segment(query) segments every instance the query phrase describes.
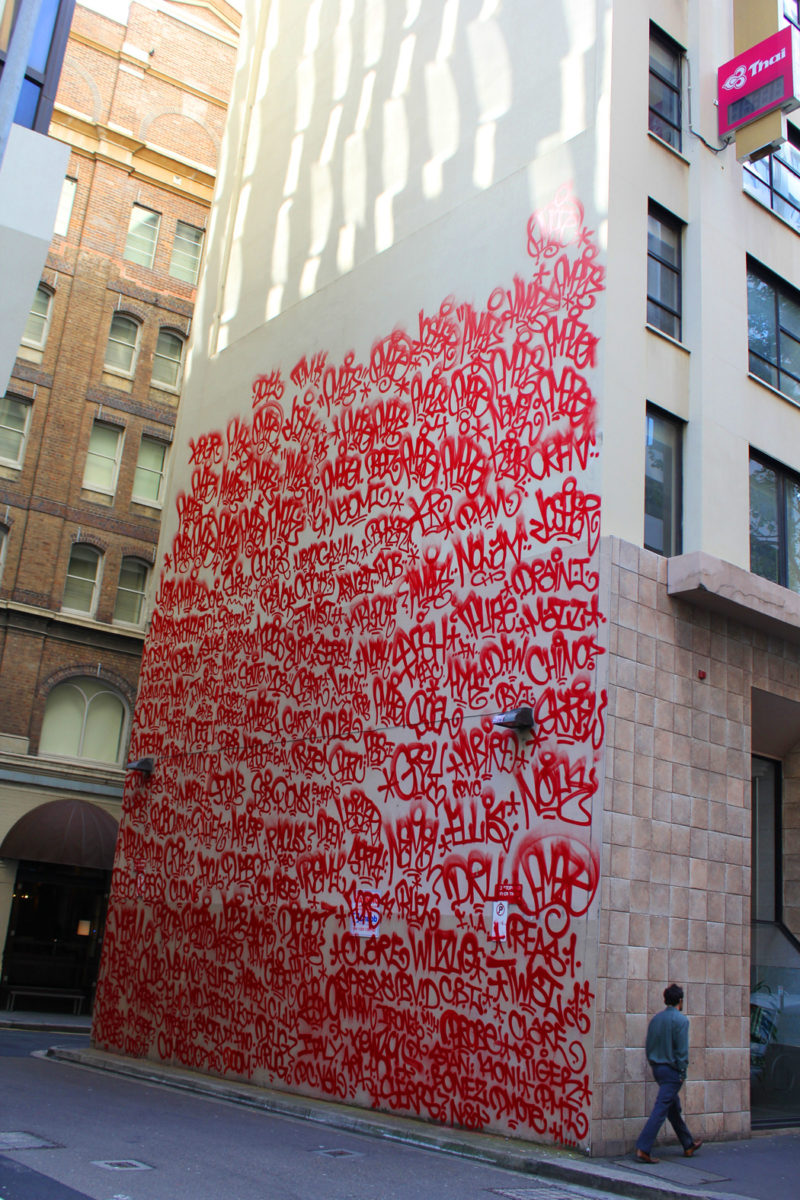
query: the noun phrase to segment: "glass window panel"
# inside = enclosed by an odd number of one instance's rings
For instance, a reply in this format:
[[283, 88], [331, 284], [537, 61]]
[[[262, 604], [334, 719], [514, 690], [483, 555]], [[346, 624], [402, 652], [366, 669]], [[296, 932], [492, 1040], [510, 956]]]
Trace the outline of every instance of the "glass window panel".
[[800, 592], [800, 483], [794, 479], [788, 478], [785, 483], [786, 509], [786, 542], [787, 586], [796, 592]]
[[653, 36], [650, 41], [650, 66], [653, 71], [677, 87], [680, 81], [680, 60], [677, 52], [667, 45], [658, 38]]
[[77, 179], [66, 177], [63, 183], [55, 222], [54, 233], [61, 236], [67, 236], [77, 185]]
[[779, 373], [778, 382], [778, 389], [797, 403], [800, 403], [800, 382], [791, 375], [783, 371]]
[[663, 261], [677, 268], [679, 264], [680, 235], [678, 230], [672, 228], [656, 216], [651, 213], [648, 216], [648, 252], [655, 255]]
[[6, 462], [16, 466], [21, 464], [27, 431], [30, 408], [29, 404], [9, 396], [0, 398], [0, 458]]
[[773, 287], [754, 273], [748, 271], [748, 335], [750, 348], [761, 356], [773, 363], [777, 363], [777, 342], [775, 293]]
[[24, 331], [22, 341], [27, 344], [42, 349], [46, 343], [52, 299], [52, 293], [46, 288], [40, 285], [37, 289]]
[[778, 477], [775, 470], [751, 458], [750, 465], [750, 568], [753, 573], [777, 583], [780, 579], [780, 556], [779, 551], [780, 525]]
[[99, 552], [93, 548], [81, 543], [76, 543], [72, 548], [66, 576], [63, 603], [64, 608], [91, 614], [93, 612], [99, 563]]
[[780, 363], [781, 373], [787, 372], [796, 378], [800, 378], [800, 342], [788, 333], [782, 332], [780, 338]]
[[679, 95], [672, 89], [655, 76], [651, 76], [650, 85], [649, 103], [651, 111], [651, 115], [656, 114], [664, 118], [673, 127], [679, 124], [680, 116]]
[[194, 285], [197, 280], [203, 243], [203, 231], [178, 220], [173, 246], [169, 272], [172, 276]]
[[648, 296], [670, 309], [677, 310], [679, 305], [680, 289], [679, 277], [676, 272], [653, 259], [648, 259]]
[[152, 381], [167, 387], [177, 389], [180, 382], [182, 359], [184, 343], [182, 338], [166, 330], [160, 330], [153, 362]]
[[55, 23], [58, 13], [59, 0], [43, 0], [35, 29], [28, 60], [29, 67], [43, 74], [46, 68], [51, 46]]
[[645, 454], [645, 547], [661, 554], [670, 555], [678, 553], [680, 528], [680, 462], [682, 430], [678, 423], [649, 411], [647, 418], [647, 430]]
[[800, 337], [800, 304], [791, 296], [785, 293], [778, 292], [778, 305], [779, 323], [782, 328], [792, 334], [795, 338]]
[[679, 341], [680, 339], [680, 324], [677, 316], [669, 312], [652, 301], [648, 301], [647, 310], [647, 323]]
[[149, 268], [153, 266], [160, 222], [160, 214], [138, 205], [134, 205], [131, 214], [124, 256], [128, 260]]
[[99, 761], [114, 762], [119, 758], [120, 744], [124, 720], [124, 706], [118, 698], [108, 691], [102, 691], [90, 698], [87, 709], [81, 757]]
[[47, 699], [39, 746], [40, 753], [71, 757], [79, 757], [80, 751], [86, 701], [81, 689], [70, 683], [57, 686], [50, 694]]
[[148, 571], [147, 564], [133, 558], [123, 558], [120, 575], [114, 615], [114, 620], [138, 625], [141, 621]]
[[122, 435], [122, 430], [95, 421], [92, 429], [83, 480], [83, 487], [113, 493], [116, 487]]
[[777, 389], [778, 387], [778, 373], [777, 368], [770, 364], [759, 358], [751, 351], [749, 357], [749, 371], [751, 373]]
[[14, 116], [14, 123], [29, 129], [34, 129], [37, 111], [42, 89], [40, 84], [26, 78], [23, 82]]
[[119, 762], [126, 710], [122, 700], [103, 683], [88, 678], [81, 678], [58, 685], [47, 698], [39, 746], [39, 753], [107, 762]]
[[158, 504], [162, 498], [166, 452], [167, 448], [165, 444], [155, 439], [142, 437], [133, 486], [133, 498], [147, 503]]
[[131, 374], [133, 370], [139, 327], [131, 318], [115, 313], [112, 320], [105, 356], [105, 366], [112, 370], [117, 370], [125, 374]]

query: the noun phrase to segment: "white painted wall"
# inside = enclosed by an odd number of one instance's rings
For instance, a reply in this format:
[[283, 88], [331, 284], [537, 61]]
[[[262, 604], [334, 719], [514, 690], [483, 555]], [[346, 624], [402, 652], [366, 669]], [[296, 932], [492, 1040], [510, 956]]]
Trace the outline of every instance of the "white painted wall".
[[0, 290], [0, 395], [5, 392], [25, 325], [52, 239], [56, 213], [69, 157], [68, 146], [14, 124], [11, 129], [0, 172], [0, 260], [2, 275]]

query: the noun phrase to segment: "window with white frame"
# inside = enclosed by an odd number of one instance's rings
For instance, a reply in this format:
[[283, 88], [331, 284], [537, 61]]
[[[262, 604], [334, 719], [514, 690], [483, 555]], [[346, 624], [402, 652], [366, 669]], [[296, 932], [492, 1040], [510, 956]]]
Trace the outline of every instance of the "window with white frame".
[[7, 526], [0, 524], [0, 582], [2, 579], [3, 571], [8, 540], [9, 531]]
[[0, 463], [14, 467], [21, 467], [29, 429], [31, 408], [30, 401], [7, 395], [0, 399]]
[[183, 356], [185, 343], [183, 337], [170, 330], [162, 329], [159, 333], [153, 362], [152, 375], [152, 382], [157, 386], [176, 391], [179, 390], [182, 374]]
[[193, 285], [197, 282], [203, 246], [204, 231], [179, 220], [176, 225], [176, 231], [173, 243], [169, 274], [174, 277]]
[[138, 348], [140, 325], [133, 319], [118, 312], [113, 314], [105, 355], [105, 367], [109, 372], [130, 376], [134, 373]]
[[163, 501], [167, 445], [158, 439], [144, 435], [141, 440], [131, 497], [139, 502], [159, 507]]
[[675, 42], [651, 23], [650, 30], [649, 82], [649, 130], [677, 150], [681, 150], [681, 82], [682, 50]]
[[37, 288], [22, 337], [22, 344], [42, 351], [45, 347], [49, 330], [53, 298], [53, 291], [41, 283]]
[[67, 176], [63, 183], [54, 228], [54, 234], [61, 236], [66, 236], [68, 231], [77, 187], [77, 179]]
[[154, 262], [160, 223], [160, 214], [135, 203], [132, 208], [124, 254], [124, 258], [147, 268], [152, 268]]
[[82, 486], [87, 489], [113, 495], [116, 489], [123, 442], [123, 428], [95, 420], [92, 427], [84, 473]]
[[123, 750], [127, 708], [119, 694], [101, 680], [77, 677], [55, 686], [47, 698], [39, 744], [39, 753], [46, 756], [87, 759], [99, 762], [120, 763]]
[[149, 565], [139, 558], [126, 556], [122, 558], [115, 605], [114, 618], [116, 622], [140, 626], [143, 617], [145, 596], [149, 570]]
[[62, 610], [93, 616], [96, 609], [100, 583], [102, 558], [101, 552], [87, 543], [75, 542], [72, 547], [67, 569], [62, 606]]

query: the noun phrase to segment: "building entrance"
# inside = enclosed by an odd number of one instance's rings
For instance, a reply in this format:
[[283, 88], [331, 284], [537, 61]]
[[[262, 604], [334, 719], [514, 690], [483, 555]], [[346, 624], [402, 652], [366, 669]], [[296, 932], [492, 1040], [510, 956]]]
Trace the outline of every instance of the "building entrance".
[[750, 1041], [751, 1119], [754, 1127], [773, 1127], [800, 1124], [800, 941], [784, 922], [784, 878], [788, 852], [782, 835], [783, 807], [781, 764], [771, 759], [754, 757], [752, 769], [752, 855]]
[[93, 1001], [111, 876], [108, 870], [22, 860], [18, 866], [2, 968], [2, 1003], [5, 1007], [38, 1011], [90, 1012]]

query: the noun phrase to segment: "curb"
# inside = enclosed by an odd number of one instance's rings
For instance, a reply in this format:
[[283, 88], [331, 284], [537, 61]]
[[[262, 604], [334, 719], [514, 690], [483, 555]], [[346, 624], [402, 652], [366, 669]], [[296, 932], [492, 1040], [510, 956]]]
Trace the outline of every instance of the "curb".
[[636, 1200], [673, 1200], [690, 1196], [698, 1200], [746, 1200], [742, 1196], [644, 1177], [636, 1167], [613, 1166], [601, 1160], [590, 1160], [573, 1151], [547, 1148], [501, 1136], [472, 1133], [427, 1124], [414, 1118], [361, 1110], [336, 1101], [318, 1100], [241, 1083], [234, 1083], [180, 1068], [119, 1056], [95, 1049], [53, 1046], [37, 1056], [248, 1107], [274, 1114], [308, 1121], [347, 1132], [380, 1138], [477, 1161], [549, 1181], [598, 1190]]

